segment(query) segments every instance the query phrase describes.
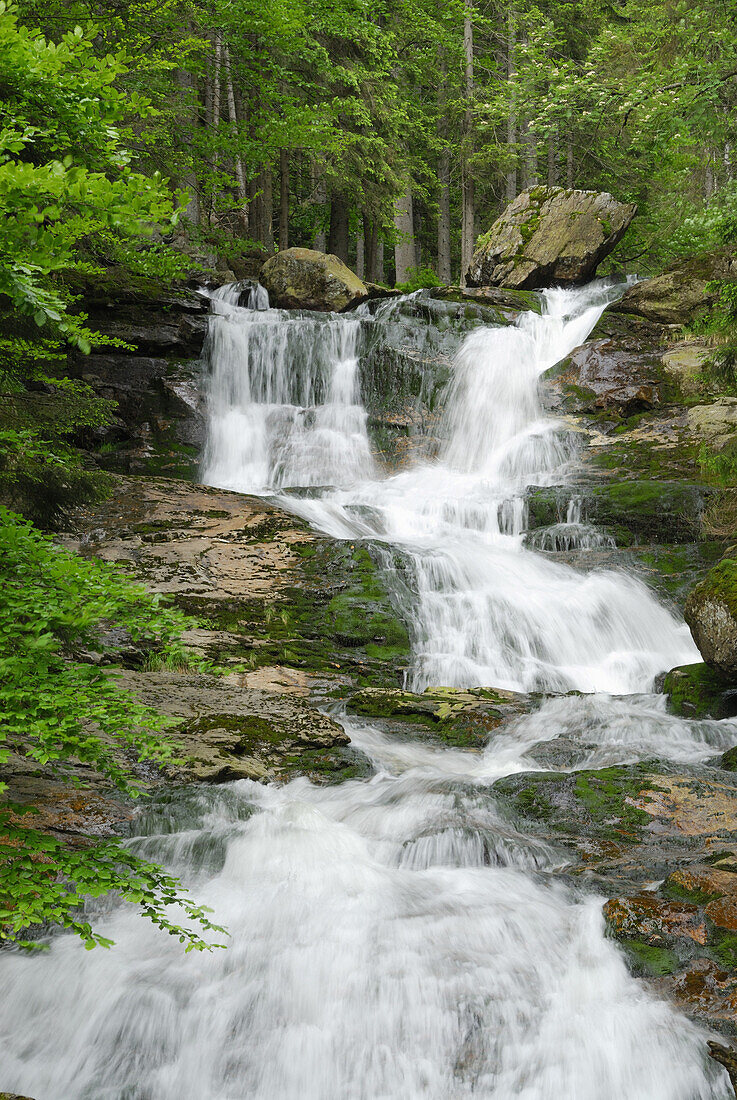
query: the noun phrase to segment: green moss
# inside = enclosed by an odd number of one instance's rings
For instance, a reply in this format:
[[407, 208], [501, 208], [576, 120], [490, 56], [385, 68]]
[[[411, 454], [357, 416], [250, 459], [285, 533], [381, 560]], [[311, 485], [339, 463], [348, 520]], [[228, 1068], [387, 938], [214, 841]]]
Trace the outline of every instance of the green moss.
[[731, 688], [730, 682], [702, 662], [689, 665], [674, 668], [666, 676], [662, 690], [669, 696], [669, 711], [681, 717], [694, 718], [714, 718], [719, 719], [730, 716], [731, 707], [725, 695]]
[[737, 617], [737, 558], [727, 556], [712, 569], [694, 591], [694, 598], [701, 602], [708, 600], [718, 601], [724, 603], [731, 614]]
[[674, 973], [681, 967], [678, 957], [674, 952], [664, 948], [650, 945], [638, 940], [629, 940], [621, 944], [632, 970], [638, 975], [648, 977], [663, 977]]
[[614, 767], [591, 772], [582, 772], [577, 775], [575, 781], [575, 795], [594, 820], [599, 821], [606, 818], [616, 817], [619, 826], [636, 831], [647, 824], [651, 820], [648, 814], [627, 802], [626, 797], [636, 797], [648, 784], [639, 776], [624, 778], [621, 768]]
[[710, 952], [718, 962], [730, 970], [737, 969], [737, 934], [726, 931], [713, 929], [710, 933], [708, 939], [708, 944]]
[[684, 901], [698, 905], [706, 905], [711, 901], [723, 896], [723, 893], [718, 891], [708, 891], [698, 888], [688, 889], [669, 878], [659, 891], [664, 898], [679, 901]]

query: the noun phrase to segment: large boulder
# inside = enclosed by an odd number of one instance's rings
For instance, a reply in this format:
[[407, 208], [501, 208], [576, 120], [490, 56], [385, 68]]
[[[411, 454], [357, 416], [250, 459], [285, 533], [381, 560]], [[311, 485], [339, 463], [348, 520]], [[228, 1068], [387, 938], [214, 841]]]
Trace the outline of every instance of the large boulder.
[[715, 281], [737, 279], [737, 257], [731, 249], [721, 249], [676, 263], [660, 275], [636, 284], [627, 290], [620, 300], [609, 308], [615, 312], [626, 313], [664, 324], [687, 324], [696, 320], [713, 306], [717, 299], [717, 291], [711, 284]]
[[468, 286], [502, 286], [515, 289], [534, 289], [559, 284], [582, 284], [592, 278], [598, 265], [618, 243], [633, 219], [637, 209], [635, 205], [620, 203], [607, 193], [539, 186], [520, 194], [493, 225], [474, 255], [466, 277]]
[[737, 675], [737, 545], [728, 550], [726, 556], [714, 567], [689, 595], [685, 608], [685, 617], [695, 641], [706, 663], [723, 675], [734, 679]]
[[333, 312], [343, 311], [358, 304], [369, 296], [368, 288], [337, 256], [297, 247], [284, 250], [271, 257], [261, 268], [259, 279], [268, 292], [271, 306], [285, 309], [297, 308], [316, 311]]

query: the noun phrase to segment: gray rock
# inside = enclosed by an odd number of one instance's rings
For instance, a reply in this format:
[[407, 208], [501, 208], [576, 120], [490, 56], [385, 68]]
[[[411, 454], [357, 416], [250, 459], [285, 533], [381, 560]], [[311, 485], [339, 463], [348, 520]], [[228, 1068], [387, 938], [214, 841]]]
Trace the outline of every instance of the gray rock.
[[727, 554], [706, 576], [687, 598], [685, 609], [685, 617], [695, 641], [707, 665], [723, 675], [734, 679], [737, 675], [737, 547], [733, 547]]
[[536, 187], [519, 195], [494, 224], [474, 256], [466, 277], [468, 286], [503, 286], [514, 289], [532, 289], [559, 284], [581, 284], [592, 278], [598, 265], [613, 249], [626, 231], [636, 212], [636, 205], [620, 203], [607, 193], [544, 187]]
[[262, 267], [259, 280], [269, 293], [270, 305], [279, 308], [298, 308], [315, 311], [340, 312], [358, 304], [370, 295], [367, 287], [338, 257], [304, 248], [290, 248], [271, 257]]
[[717, 292], [713, 289], [707, 289], [712, 281], [737, 278], [737, 260], [732, 250], [724, 249], [686, 260], [673, 265], [660, 275], [632, 286], [619, 301], [609, 308], [614, 312], [634, 314], [645, 319], [666, 324], [686, 324], [695, 320], [713, 306], [717, 298]]

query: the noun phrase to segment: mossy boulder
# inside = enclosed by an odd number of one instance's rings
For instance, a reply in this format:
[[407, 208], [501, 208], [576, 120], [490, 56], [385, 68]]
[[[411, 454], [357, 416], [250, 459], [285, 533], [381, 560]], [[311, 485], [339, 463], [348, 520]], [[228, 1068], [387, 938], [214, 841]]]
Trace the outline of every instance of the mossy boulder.
[[581, 284], [592, 278], [598, 265], [619, 242], [636, 213], [636, 205], [620, 203], [607, 193], [540, 186], [524, 192], [511, 203], [481, 241], [466, 275], [466, 284], [471, 287], [496, 286], [528, 290], [554, 285]]
[[163, 672], [125, 672], [120, 675], [120, 684], [146, 704], [173, 719], [172, 735], [180, 748], [180, 761], [169, 768], [171, 777], [187, 781], [224, 782], [238, 779], [283, 780], [298, 774], [306, 774], [323, 782], [346, 769], [356, 769], [361, 758], [353, 749], [347, 757], [341, 752], [349, 746], [350, 738], [336, 721], [312, 707], [299, 695], [251, 689], [241, 686], [240, 677], [214, 677], [200, 674]]
[[470, 302], [485, 306], [490, 306], [502, 311], [505, 315], [513, 317], [522, 312], [534, 312], [540, 315], [542, 307], [541, 297], [534, 292], [521, 290], [515, 290], [489, 286], [473, 287], [446, 286], [428, 290], [428, 296], [437, 300], [460, 302]]
[[737, 259], [732, 249], [720, 249], [674, 264], [660, 275], [636, 284], [628, 289], [619, 301], [609, 308], [613, 311], [632, 314], [658, 323], [683, 325], [692, 323], [710, 310], [717, 300], [718, 292], [709, 285], [715, 281], [737, 279]]
[[662, 689], [669, 697], [669, 709], [672, 713], [682, 717], [699, 719], [704, 718], [720, 719], [732, 716], [737, 712], [737, 688], [727, 679], [704, 663], [697, 663], [689, 665], [676, 667], [667, 673]]
[[685, 617], [695, 641], [706, 663], [733, 683], [737, 683], [737, 547], [733, 547], [728, 553], [706, 576], [687, 598], [685, 610]]
[[396, 724], [408, 724], [414, 737], [421, 734], [420, 727], [429, 732], [433, 738], [458, 748], [483, 748], [488, 741], [490, 734], [504, 722], [530, 710], [530, 697], [509, 691], [480, 688], [464, 689], [432, 687], [420, 694], [398, 689], [365, 688], [350, 696], [347, 702], [348, 710], [370, 718], [391, 720], [391, 732], [398, 732]]
[[581, 498], [582, 519], [615, 533], [619, 545], [626, 545], [632, 541], [664, 543], [688, 542], [699, 536], [701, 512], [711, 491], [700, 484], [675, 481], [633, 480], [612, 482], [583, 488], [577, 494], [569, 486], [532, 487], [527, 491], [528, 525], [530, 530], [564, 521], [569, 500], [576, 494]]
[[269, 293], [270, 305], [279, 308], [296, 308], [314, 311], [339, 312], [353, 307], [368, 297], [368, 290], [364, 283], [336, 256], [304, 248], [290, 248], [278, 253], [267, 261], [261, 269], [259, 280]]

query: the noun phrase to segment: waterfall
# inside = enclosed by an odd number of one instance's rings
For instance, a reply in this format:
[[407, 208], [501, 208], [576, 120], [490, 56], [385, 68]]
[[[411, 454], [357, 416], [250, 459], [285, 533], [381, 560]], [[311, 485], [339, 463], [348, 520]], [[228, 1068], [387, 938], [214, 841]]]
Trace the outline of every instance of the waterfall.
[[[339, 487], [300, 501], [283, 500], [318, 528], [338, 538], [372, 537], [402, 551], [414, 578], [415, 603], [404, 611], [411, 620], [416, 648], [408, 686], [495, 686], [514, 690], [635, 692], [648, 690], [659, 671], [699, 658], [688, 629], [638, 579], [613, 570], [584, 572], [546, 558], [535, 549], [608, 545], [612, 541], [579, 522], [573, 489], [567, 524], [524, 547], [526, 487], [563, 483], [577, 446], [573, 432], [545, 413], [540, 396], [540, 376], [585, 339], [616, 290], [603, 283], [572, 291], [552, 290], [542, 296], [542, 314], [524, 313], [515, 326], [479, 328], [468, 335], [458, 353], [440, 431], [443, 440], [439, 459], [383, 478], [369, 459], [364, 417], [362, 435], [350, 434], [350, 450], [338, 470], [327, 452], [303, 446], [291, 466], [289, 477], [271, 481], [273, 489], [286, 484]], [[269, 384], [287, 400], [283, 375], [292, 360], [281, 350], [294, 325], [299, 326], [301, 346], [313, 349], [307, 365], [297, 357], [288, 378], [296, 385], [314, 377], [308, 364], [319, 364], [326, 377], [340, 373], [343, 353], [334, 333], [337, 323], [353, 342], [360, 338], [360, 320], [343, 318], [333, 322], [271, 311], [272, 322], [215, 318], [211, 353], [213, 366], [211, 439], [219, 440], [223, 421], [236, 416], [238, 447], [245, 448], [240, 397], [227, 397], [239, 380], [267, 369]], [[209, 457], [205, 467], [205, 480], [242, 491], [262, 491], [264, 475], [237, 461], [231, 448], [220, 463]], [[265, 387], [247, 408], [254, 426], [248, 439], [259, 440], [274, 413], [273, 398]], [[258, 345], [244, 351], [243, 332], [269, 330], [270, 323], [281, 333]], [[336, 409], [359, 415], [354, 391], [345, 406], [326, 396], [326, 416]], [[349, 355], [361, 354], [356, 341]]]
[[224, 288], [213, 300], [213, 314], [205, 352], [212, 368], [206, 386], [210, 421], [202, 478], [217, 487], [261, 492], [287, 486], [349, 484], [371, 474], [374, 468], [366, 430], [366, 413], [359, 403], [357, 389], [359, 319], [263, 309], [263, 288], [248, 291], [245, 308], [238, 305], [244, 293]]
[[[55, 935], [47, 955], [0, 957], [0, 1086], [47, 1100], [548, 1100], [728, 1100], [730, 1088], [705, 1055], [705, 1034], [630, 976], [617, 947], [604, 936], [600, 898], [560, 881], [561, 857], [543, 838], [520, 832], [495, 799], [493, 782], [501, 776], [543, 768], [535, 753], [558, 734], [579, 748], [577, 767], [598, 767], [660, 756], [677, 761], [702, 761], [734, 742], [734, 723], [685, 722], [666, 714], [663, 697], [556, 697], [495, 735], [483, 755], [437, 748], [385, 735], [365, 721], [343, 719], [354, 745], [374, 760], [375, 778], [319, 788], [300, 778], [280, 787], [244, 781], [216, 788], [199, 786], [150, 807], [133, 848], [180, 874], [231, 933], [229, 950], [185, 959], [177, 945], [122, 905], [98, 923], [117, 947], [87, 953], [73, 936]], [[641, 584], [615, 571], [579, 572], [524, 547], [526, 485], [561, 483], [576, 446], [566, 427], [545, 416], [538, 393], [539, 374], [587, 336], [611, 292], [598, 287], [546, 294], [542, 316], [527, 314], [513, 327], [476, 330], [462, 345], [448, 394], [439, 459], [386, 478], [373, 462], [355, 378], [362, 320], [241, 307], [242, 291], [217, 296], [209, 346], [210, 435], [203, 470], [213, 484], [255, 493], [293, 486], [323, 487], [307, 498], [285, 495], [283, 502], [335, 536], [376, 538], [404, 555], [414, 570], [415, 601], [409, 609], [416, 641], [412, 682], [633, 692], [647, 690], [656, 671], [695, 656], [684, 627]], [[573, 490], [561, 540], [587, 537]]]

